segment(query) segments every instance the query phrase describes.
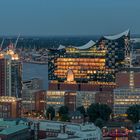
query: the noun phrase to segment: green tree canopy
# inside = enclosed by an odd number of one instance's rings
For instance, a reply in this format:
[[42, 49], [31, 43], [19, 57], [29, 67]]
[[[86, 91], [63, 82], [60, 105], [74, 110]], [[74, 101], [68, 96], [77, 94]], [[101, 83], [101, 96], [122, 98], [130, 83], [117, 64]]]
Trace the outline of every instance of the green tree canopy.
[[58, 112], [60, 116], [67, 114], [68, 114], [68, 107], [66, 106], [62, 106], [60, 107]]
[[80, 111], [81, 115], [82, 113], [84, 117], [86, 113], [84, 106], [81, 106], [79, 107], [75, 110]]
[[108, 121], [110, 117], [110, 115], [112, 111], [110, 107], [108, 105], [104, 104], [100, 104], [96, 103], [95, 105], [94, 103], [90, 105], [87, 110], [87, 113], [89, 117], [90, 121], [95, 122], [96, 120], [96, 119], [100, 118], [104, 121]]
[[140, 105], [134, 105], [132, 106], [131, 106], [127, 109], [126, 113], [128, 116], [126, 117], [134, 123], [137, 123], [140, 119]]
[[49, 106], [47, 110], [47, 114], [46, 112], [47, 118], [48, 118], [52, 120], [55, 116], [55, 109], [51, 106]]
[[64, 114], [62, 115], [60, 120], [65, 122], [66, 121], [70, 121], [70, 119], [68, 115], [69, 114]]
[[100, 128], [102, 128], [104, 126], [104, 122], [103, 119], [99, 118], [97, 118], [95, 122], [95, 125], [99, 127]]

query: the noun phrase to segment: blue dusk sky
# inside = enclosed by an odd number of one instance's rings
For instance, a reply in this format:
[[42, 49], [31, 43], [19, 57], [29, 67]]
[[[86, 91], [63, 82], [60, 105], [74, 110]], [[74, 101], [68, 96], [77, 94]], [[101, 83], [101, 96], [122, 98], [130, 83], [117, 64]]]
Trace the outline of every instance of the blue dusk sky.
[[119, 33], [129, 28], [132, 34], [140, 34], [140, 0], [0, 0], [0, 35], [16, 35], [20, 33], [22, 35], [37, 35], [41, 36], [58, 35], [99, 35], [112, 34]]

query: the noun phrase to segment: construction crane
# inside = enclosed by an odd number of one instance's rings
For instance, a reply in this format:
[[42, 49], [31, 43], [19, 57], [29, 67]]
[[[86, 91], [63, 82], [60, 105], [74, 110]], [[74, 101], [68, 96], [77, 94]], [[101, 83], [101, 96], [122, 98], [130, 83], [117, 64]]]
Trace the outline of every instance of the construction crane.
[[0, 45], [0, 50], [2, 50], [2, 47], [5, 39], [3, 39]]
[[20, 35], [21, 34], [19, 34], [15, 43], [14, 48], [15, 50], [17, 46], [17, 45]]

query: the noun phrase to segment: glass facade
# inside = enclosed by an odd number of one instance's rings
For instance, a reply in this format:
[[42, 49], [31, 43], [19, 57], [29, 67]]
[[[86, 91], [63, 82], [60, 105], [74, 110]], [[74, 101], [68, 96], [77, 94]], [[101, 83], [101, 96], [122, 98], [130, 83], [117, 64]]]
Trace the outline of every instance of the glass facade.
[[60, 107], [63, 106], [64, 106], [64, 97], [65, 91], [48, 91], [46, 95], [46, 98], [47, 108], [50, 106], [54, 107], [56, 113], [57, 113]]
[[102, 37], [99, 41], [92, 45], [91, 46], [77, 47], [70, 46], [55, 50], [50, 50], [49, 53], [48, 69], [49, 71], [49, 80], [53, 81], [64, 82], [66, 81], [68, 69], [72, 70], [74, 74], [74, 80], [78, 83], [98, 83], [102, 85], [103, 84], [111, 84], [115, 82], [115, 72], [119, 70], [125, 66], [126, 62], [126, 44], [125, 42], [126, 38], [130, 39], [129, 34], [129, 32], [128, 32], [124, 34], [123, 33], [117, 36], [108, 38], [106, 37]]
[[140, 88], [134, 88], [136, 89], [128, 88], [117, 88], [119, 89], [115, 89], [114, 92], [114, 114], [125, 114], [127, 109], [131, 106], [136, 104], [140, 104]]
[[12, 86], [11, 91], [11, 95], [18, 98], [21, 98], [22, 84], [22, 65], [20, 61], [13, 61], [12, 59], [11, 66], [11, 84], [12, 84], [11, 88]]
[[0, 91], [0, 95], [7, 96], [11, 96], [19, 98], [21, 98], [22, 86], [22, 64], [19, 60], [18, 55], [12, 50], [8, 50], [5, 52], [0, 52], [0, 64], [1, 68], [0, 73], [0, 87], [1, 85]]

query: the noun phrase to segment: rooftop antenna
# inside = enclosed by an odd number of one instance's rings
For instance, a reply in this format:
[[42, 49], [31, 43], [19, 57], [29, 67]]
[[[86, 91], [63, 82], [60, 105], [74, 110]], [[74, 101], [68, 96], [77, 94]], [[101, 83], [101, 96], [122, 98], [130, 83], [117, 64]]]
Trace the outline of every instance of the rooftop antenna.
[[3, 47], [4, 41], [6, 39], [3, 39], [0, 45], [0, 50], [2, 50], [2, 45]]

